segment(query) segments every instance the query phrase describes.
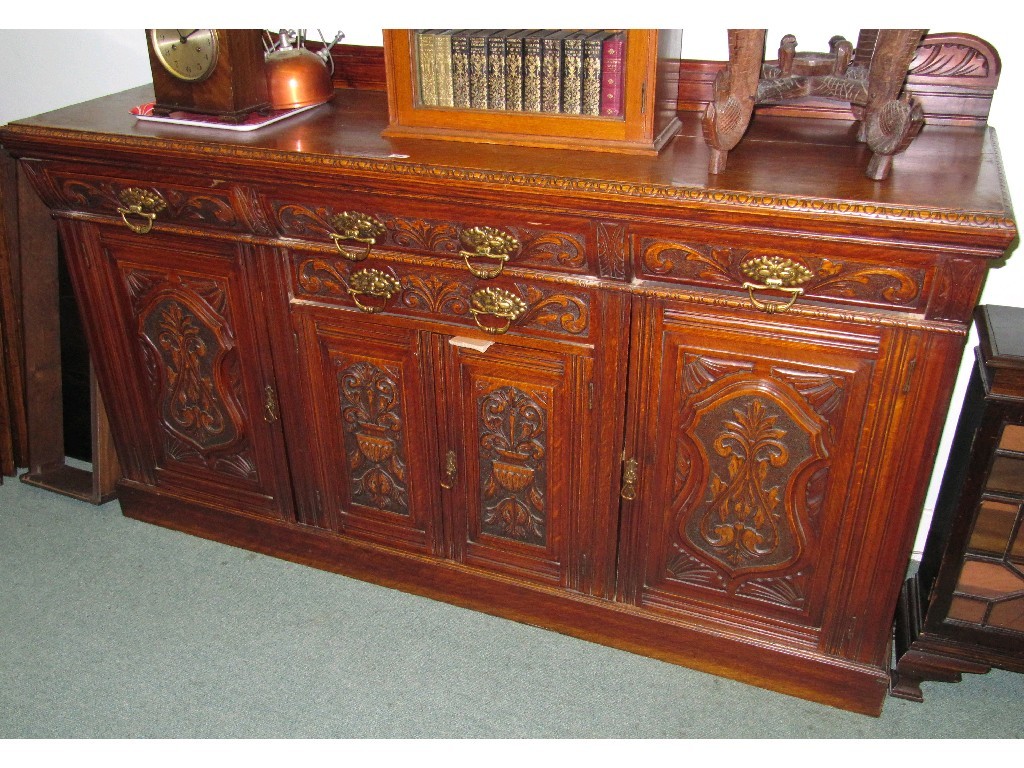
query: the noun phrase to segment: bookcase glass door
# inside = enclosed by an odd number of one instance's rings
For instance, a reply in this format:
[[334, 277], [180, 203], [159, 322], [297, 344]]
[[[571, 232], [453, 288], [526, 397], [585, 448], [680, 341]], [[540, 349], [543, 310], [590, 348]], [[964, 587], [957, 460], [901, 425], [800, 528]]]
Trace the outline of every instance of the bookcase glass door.
[[418, 108], [446, 108], [577, 116], [621, 120], [625, 118], [625, 69], [627, 36], [624, 30], [525, 29], [455, 30], [414, 30], [416, 96]]
[[1003, 430], [989, 470], [960, 573], [947, 614], [949, 619], [979, 626], [1024, 633], [1024, 497], [1024, 426], [1007, 424]]

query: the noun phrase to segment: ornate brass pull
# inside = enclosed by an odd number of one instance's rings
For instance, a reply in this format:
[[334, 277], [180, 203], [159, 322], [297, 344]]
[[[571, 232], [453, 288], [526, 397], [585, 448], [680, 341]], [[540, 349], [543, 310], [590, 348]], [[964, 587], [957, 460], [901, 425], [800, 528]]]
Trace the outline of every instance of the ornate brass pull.
[[[377, 238], [382, 237], [386, 232], [386, 226], [374, 216], [353, 211], [347, 211], [329, 218], [329, 222], [336, 232], [330, 233], [330, 237], [343, 257], [351, 261], [362, 261], [368, 257]], [[350, 240], [365, 244], [366, 248], [364, 252], [353, 253], [346, 249], [340, 244], [345, 240]]]
[[[803, 292], [803, 288], [795, 288], [767, 285], [761, 285], [748, 282], [743, 284], [743, 287], [747, 289], [751, 303], [756, 308], [769, 314], [782, 313], [790, 309], [794, 304], [796, 300]], [[770, 289], [790, 293], [791, 296], [788, 302], [759, 301], [754, 295], [754, 291], [759, 290], [768, 290]]]
[[[123, 205], [116, 209], [127, 227], [138, 234], [146, 234], [151, 230], [157, 214], [166, 208], [166, 202], [155, 192], [135, 187], [129, 187], [120, 191], [118, 197]], [[130, 221], [129, 216], [134, 216], [142, 219], [141, 223]]]
[[452, 490], [457, 474], [456, 454], [452, 449], [446, 452], [446, 459], [443, 479], [440, 482], [441, 487], [446, 490]]
[[[460, 240], [466, 250], [460, 251], [468, 270], [476, 277], [483, 279], [490, 279], [498, 276], [512, 253], [519, 249], [520, 242], [512, 235], [490, 227], [481, 226], [465, 230], [460, 234]], [[497, 265], [475, 265], [469, 260], [473, 258], [485, 258], [495, 260]]]
[[625, 461], [623, 466], [622, 487], [620, 494], [621, 498], [628, 501], [635, 500], [637, 494], [638, 472], [638, 461], [634, 458], [630, 458]]
[[[384, 303], [401, 289], [400, 283], [392, 276], [376, 269], [361, 269], [352, 275], [348, 284], [347, 289], [357, 307], [363, 312], [376, 313], [384, 309]], [[358, 298], [364, 295], [382, 299], [384, 301], [379, 305], [364, 304]]]
[[[495, 287], [490, 287], [474, 291], [471, 297], [470, 310], [478, 327], [487, 333], [498, 335], [508, 331], [512, 322], [519, 318], [528, 309], [528, 305], [519, 297], [504, 289]], [[491, 326], [480, 321], [480, 315], [490, 315], [506, 320], [502, 326]]]
[[[813, 275], [807, 267], [792, 260], [776, 256], [761, 256], [745, 260], [739, 267], [747, 278], [764, 282], [745, 282], [742, 287], [747, 289], [752, 304], [755, 308], [770, 314], [785, 312], [793, 306], [797, 298], [803, 294], [803, 288], [796, 287], [811, 279]], [[754, 291], [772, 290], [790, 294], [789, 302], [760, 301], [755, 297]]]

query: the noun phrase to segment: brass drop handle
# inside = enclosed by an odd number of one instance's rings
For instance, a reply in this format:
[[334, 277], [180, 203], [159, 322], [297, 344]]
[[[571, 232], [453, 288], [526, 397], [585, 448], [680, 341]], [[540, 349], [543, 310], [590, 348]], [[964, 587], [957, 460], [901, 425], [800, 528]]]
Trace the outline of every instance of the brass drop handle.
[[[504, 264], [520, 246], [518, 239], [510, 234], [491, 227], [482, 226], [464, 230], [459, 237], [464, 248], [460, 253], [468, 270], [476, 277], [483, 279], [491, 279], [501, 274]], [[470, 259], [490, 259], [497, 264], [474, 264]]]
[[[368, 313], [377, 313], [383, 310], [387, 301], [396, 293], [402, 289], [399, 281], [392, 276], [377, 269], [361, 269], [353, 274], [349, 280], [347, 290], [356, 306], [362, 311]], [[371, 296], [383, 301], [379, 304], [369, 304], [361, 302], [359, 296]]]
[[[488, 334], [499, 335], [508, 331], [512, 323], [528, 310], [528, 305], [519, 297], [504, 289], [496, 287], [489, 287], [472, 292], [469, 311], [473, 314], [474, 319], [479, 328]], [[494, 316], [504, 320], [503, 325], [493, 326], [481, 321], [481, 316]]]
[[[742, 273], [751, 280], [742, 284], [747, 291], [751, 302], [754, 307], [769, 314], [782, 313], [788, 311], [804, 291], [799, 286], [811, 279], [814, 275], [806, 266], [794, 260], [772, 255], [762, 255], [745, 260], [740, 266]], [[761, 301], [755, 297], [755, 291], [777, 291], [790, 294], [789, 302]]]
[[[347, 211], [329, 218], [329, 223], [336, 231], [329, 234], [339, 252], [346, 259], [356, 262], [364, 260], [368, 257], [376, 240], [386, 234], [386, 227], [381, 221], [371, 215], [353, 211]], [[365, 244], [365, 251], [354, 253], [342, 246], [342, 242], [349, 240]]]
[[[751, 303], [756, 308], [769, 314], [783, 313], [789, 310], [794, 304], [799, 296], [803, 294], [803, 289], [796, 287], [787, 287], [779, 285], [763, 285], [747, 282], [742, 285], [748, 292]], [[755, 297], [754, 292], [760, 290], [775, 290], [791, 294], [791, 296], [788, 302], [761, 301]]]
[[446, 459], [443, 478], [440, 482], [441, 487], [446, 490], [451, 490], [454, 485], [457, 473], [456, 454], [452, 449], [446, 452]]
[[[116, 209], [126, 226], [135, 233], [146, 234], [151, 230], [158, 213], [166, 208], [166, 202], [155, 192], [135, 187], [130, 187], [122, 190], [117, 196], [122, 204]], [[141, 222], [130, 220], [129, 216], [141, 218]]]
[[622, 485], [620, 495], [622, 499], [629, 501], [635, 500], [637, 494], [638, 474], [638, 461], [634, 458], [626, 459], [623, 466]]

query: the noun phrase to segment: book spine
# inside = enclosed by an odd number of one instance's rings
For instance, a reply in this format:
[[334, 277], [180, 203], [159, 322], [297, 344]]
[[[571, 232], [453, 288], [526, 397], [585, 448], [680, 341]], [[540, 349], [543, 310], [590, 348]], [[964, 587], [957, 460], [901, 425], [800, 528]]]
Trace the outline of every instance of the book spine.
[[565, 38], [563, 49], [562, 86], [562, 113], [578, 115], [582, 113], [582, 59], [583, 37], [578, 33]]
[[488, 108], [494, 110], [503, 110], [507, 109], [506, 102], [505, 64], [506, 60], [506, 31], [500, 31], [488, 37], [487, 52], [488, 100]]
[[436, 36], [429, 31], [416, 32], [417, 67], [420, 95], [420, 103], [424, 106], [434, 106], [438, 104], [437, 61]]
[[604, 41], [602, 53], [602, 78], [601, 101], [601, 115], [608, 117], [620, 117], [623, 113], [623, 78], [625, 41], [624, 36], [620, 33]]
[[469, 41], [469, 77], [470, 107], [476, 109], [488, 109], [488, 97], [487, 32], [481, 32], [470, 36]]
[[470, 108], [469, 39], [465, 32], [453, 35], [451, 44], [452, 56], [453, 106], [457, 108]]
[[531, 112], [541, 112], [541, 37], [531, 35], [525, 39], [523, 57], [523, 110]]
[[541, 111], [552, 113], [561, 112], [562, 104], [562, 71], [563, 65], [562, 52], [562, 39], [555, 37], [543, 38], [541, 73]]
[[435, 56], [437, 92], [437, 106], [453, 107], [454, 101], [452, 59], [452, 35], [450, 30], [436, 36], [435, 41]]
[[505, 53], [505, 110], [518, 111], [524, 110], [523, 99], [523, 61], [524, 39], [520, 36], [514, 36], [506, 40]]
[[586, 40], [583, 46], [582, 61], [582, 98], [581, 113], [590, 116], [597, 116], [601, 114], [601, 76], [602, 42], [603, 36], [592, 36]]

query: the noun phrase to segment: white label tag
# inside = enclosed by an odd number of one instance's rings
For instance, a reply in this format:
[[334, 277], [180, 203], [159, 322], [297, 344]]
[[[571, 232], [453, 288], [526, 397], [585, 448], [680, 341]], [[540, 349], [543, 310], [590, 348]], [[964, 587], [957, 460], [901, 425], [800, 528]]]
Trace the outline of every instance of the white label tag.
[[469, 337], [459, 336], [449, 338], [449, 343], [453, 346], [467, 348], [483, 353], [494, 343], [493, 341]]

